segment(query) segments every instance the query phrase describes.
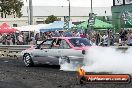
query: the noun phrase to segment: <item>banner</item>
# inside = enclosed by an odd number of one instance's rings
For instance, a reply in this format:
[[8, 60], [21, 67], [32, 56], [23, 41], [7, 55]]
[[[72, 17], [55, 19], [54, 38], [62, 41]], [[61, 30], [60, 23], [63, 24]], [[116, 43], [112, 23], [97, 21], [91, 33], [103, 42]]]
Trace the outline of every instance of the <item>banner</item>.
[[123, 0], [113, 0], [115, 1], [115, 5], [123, 5]]
[[132, 4], [132, 0], [125, 0], [125, 4]]

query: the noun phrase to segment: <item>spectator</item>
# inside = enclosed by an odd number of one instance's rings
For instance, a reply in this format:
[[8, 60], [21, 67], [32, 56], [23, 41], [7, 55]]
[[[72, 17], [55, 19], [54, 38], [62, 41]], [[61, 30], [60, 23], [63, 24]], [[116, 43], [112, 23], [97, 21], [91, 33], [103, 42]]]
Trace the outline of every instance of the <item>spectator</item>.
[[39, 33], [36, 33], [35, 38], [36, 43], [35, 41], [36, 45], [37, 43], [37, 42], [39, 39]]
[[111, 29], [110, 31], [109, 29], [109, 35], [108, 33], [109, 37], [108, 35], [109, 41], [109, 43], [108, 41], [109, 45], [113, 46], [114, 44], [114, 36]]
[[81, 33], [80, 36], [82, 38], [86, 38], [86, 37], [85, 33]]
[[125, 45], [125, 41], [127, 40], [127, 31], [122, 29], [121, 29], [120, 33], [119, 33], [122, 44], [123, 45]]
[[78, 33], [74, 31], [72, 33], [72, 37], [81, 37], [79, 31]]
[[72, 33], [68, 31], [65, 33], [65, 37], [72, 37]]
[[35, 37], [33, 36], [31, 36], [30, 45], [35, 45]]
[[8, 33], [6, 39], [6, 44], [9, 45], [10, 45], [11, 41], [11, 37]]
[[104, 46], [108, 46], [108, 35], [105, 33], [102, 38], [102, 45]]
[[0, 46], [2, 43], [2, 34], [0, 34]]
[[24, 44], [24, 40], [23, 33], [20, 33], [18, 37], [18, 43], [19, 45], [23, 45]]
[[95, 35], [96, 39], [96, 45], [98, 45], [101, 41], [101, 36], [99, 32], [96, 32], [96, 37]]
[[56, 30], [54, 34], [54, 37], [60, 37], [60, 34], [58, 30]]
[[96, 45], [96, 39], [94, 38], [91, 39], [91, 44], [94, 45]]
[[2, 44], [5, 45], [6, 43], [6, 34], [3, 34], [1, 40]]
[[132, 46], [132, 31], [128, 36], [128, 40], [127, 44], [128, 46]]
[[13, 34], [12, 33], [11, 40], [13, 45], [17, 44], [16, 43], [15, 36], [17, 35]]
[[90, 39], [90, 38], [89, 34], [86, 34], [86, 37], [89, 41]]

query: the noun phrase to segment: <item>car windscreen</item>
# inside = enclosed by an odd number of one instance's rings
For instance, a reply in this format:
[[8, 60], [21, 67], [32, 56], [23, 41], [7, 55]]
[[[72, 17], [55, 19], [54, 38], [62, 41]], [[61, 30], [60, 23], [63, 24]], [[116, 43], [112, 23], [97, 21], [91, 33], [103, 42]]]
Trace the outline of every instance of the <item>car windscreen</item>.
[[91, 46], [90, 40], [89, 40], [86, 38], [72, 38], [68, 40], [70, 41], [70, 43], [75, 47], [87, 46]]

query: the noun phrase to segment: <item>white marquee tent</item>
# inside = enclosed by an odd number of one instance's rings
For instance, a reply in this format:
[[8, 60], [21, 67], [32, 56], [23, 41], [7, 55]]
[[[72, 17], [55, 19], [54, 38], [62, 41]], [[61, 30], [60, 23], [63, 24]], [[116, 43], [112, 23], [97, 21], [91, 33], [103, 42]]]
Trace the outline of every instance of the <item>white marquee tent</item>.
[[20, 31], [32, 31], [36, 33], [39, 33], [41, 28], [44, 28], [49, 26], [53, 23], [49, 24], [44, 24], [32, 25], [25, 26], [17, 27], [13, 27], [19, 30]]

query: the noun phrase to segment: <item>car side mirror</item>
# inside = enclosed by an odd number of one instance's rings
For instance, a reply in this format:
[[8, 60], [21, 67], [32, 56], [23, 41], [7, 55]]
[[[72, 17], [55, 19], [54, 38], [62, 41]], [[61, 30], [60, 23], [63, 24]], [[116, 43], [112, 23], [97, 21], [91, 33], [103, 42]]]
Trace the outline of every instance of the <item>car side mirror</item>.
[[34, 49], [40, 49], [40, 45], [36, 45], [36, 48]]

